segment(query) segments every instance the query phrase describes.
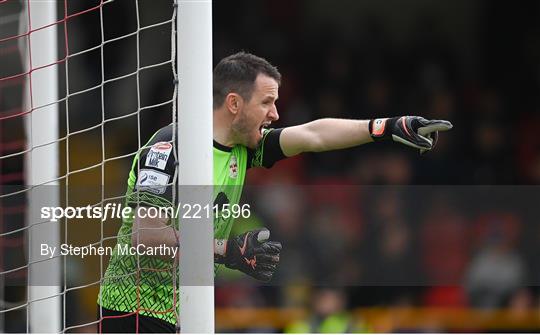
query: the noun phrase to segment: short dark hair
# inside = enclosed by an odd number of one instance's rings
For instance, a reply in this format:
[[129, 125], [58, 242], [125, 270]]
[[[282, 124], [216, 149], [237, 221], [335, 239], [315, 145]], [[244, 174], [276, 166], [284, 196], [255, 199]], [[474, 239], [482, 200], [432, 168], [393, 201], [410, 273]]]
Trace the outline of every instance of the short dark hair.
[[266, 60], [262, 58], [246, 52], [239, 52], [222, 59], [216, 66], [213, 72], [213, 105], [214, 109], [219, 108], [223, 103], [227, 95], [232, 92], [237, 93], [245, 99], [250, 101], [254, 88], [254, 84], [256, 79], [259, 74], [264, 74], [276, 80], [280, 85], [281, 81], [281, 75], [277, 69]]

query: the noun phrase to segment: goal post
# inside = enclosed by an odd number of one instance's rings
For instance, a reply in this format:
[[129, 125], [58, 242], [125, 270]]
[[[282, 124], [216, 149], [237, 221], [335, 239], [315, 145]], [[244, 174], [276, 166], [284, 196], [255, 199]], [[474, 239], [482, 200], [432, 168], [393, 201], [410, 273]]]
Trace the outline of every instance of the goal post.
[[[27, 39], [21, 42], [22, 49], [26, 49], [27, 58], [23, 56], [27, 74], [25, 98], [25, 110], [29, 111], [25, 121], [29, 152], [25, 155], [26, 165], [26, 180], [31, 189], [28, 195], [27, 230], [28, 238], [28, 282], [27, 331], [35, 333], [57, 333], [61, 331], [61, 268], [61, 261], [59, 257], [48, 259], [40, 254], [39, 243], [47, 243], [52, 246], [60, 246], [60, 224], [56, 222], [41, 223], [39, 214], [45, 200], [48, 204], [59, 204], [58, 174], [59, 170], [59, 143], [58, 104], [53, 102], [58, 101], [58, 73], [55, 66], [47, 66], [57, 62], [57, 27], [54, 23], [57, 19], [57, 3], [53, 1], [37, 1], [29, 2], [23, 1], [25, 8], [21, 13], [21, 32], [28, 31]], [[32, 31], [38, 27], [44, 27], [48, 28]], [[42, 195], [47, 193], [47, 199]]]
[[[178, 193], [180, 201], [194, 201], [211, 204], [213, 192], [212, 115], [212, 0], [179, 0], [177, 22], [177, 49], [178, 101], [177, 105], [178, 135]], [[180, 309], [179, 313], [181, 333], [214, 333], [214, 309], [213, 218], [205, 218], [193, 220], [180, 220]], [[185, 192], [193, 187], [196, 192]]]

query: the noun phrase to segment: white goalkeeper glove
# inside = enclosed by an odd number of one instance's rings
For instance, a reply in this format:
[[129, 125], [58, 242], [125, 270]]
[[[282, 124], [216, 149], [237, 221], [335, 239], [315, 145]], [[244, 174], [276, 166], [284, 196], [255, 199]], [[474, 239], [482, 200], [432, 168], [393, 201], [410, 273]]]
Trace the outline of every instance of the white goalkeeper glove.
[[417, 116], [402, 116], [400, 117], [374, 119], [370, 121], [369, 126], [370, 134], [374, 141], [391, 139], [396, 142], [399, 142], [417, 149], [422, 153], [433, 149], [438, 139], [438, 132], [450, 130], [453, 126], [449, 121], [441, 120], [426, 120], [425, 118]]

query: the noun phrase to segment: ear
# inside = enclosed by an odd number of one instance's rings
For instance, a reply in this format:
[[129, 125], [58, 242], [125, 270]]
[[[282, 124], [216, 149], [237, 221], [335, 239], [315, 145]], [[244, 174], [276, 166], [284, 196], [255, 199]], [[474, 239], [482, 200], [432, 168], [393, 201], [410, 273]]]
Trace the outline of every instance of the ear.
[[225, 105], [230, 112], [235, 115], [242, 109], [244, 102], [243, 98], [238, 94], [234, 93], [230, 93], [226, 96], [225, 101]]

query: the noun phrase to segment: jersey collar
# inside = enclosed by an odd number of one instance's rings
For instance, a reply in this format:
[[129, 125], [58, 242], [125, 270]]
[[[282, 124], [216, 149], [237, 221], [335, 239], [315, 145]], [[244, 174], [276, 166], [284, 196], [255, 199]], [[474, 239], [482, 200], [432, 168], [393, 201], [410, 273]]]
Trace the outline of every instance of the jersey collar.
[[213, 147], [221, 151], [230, 152], [231, 152], [233, 148], [231, 147], [226, 146], [221, 144], [214, 140], [213, 141]]

